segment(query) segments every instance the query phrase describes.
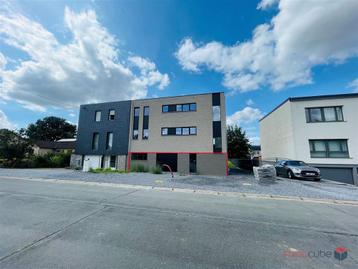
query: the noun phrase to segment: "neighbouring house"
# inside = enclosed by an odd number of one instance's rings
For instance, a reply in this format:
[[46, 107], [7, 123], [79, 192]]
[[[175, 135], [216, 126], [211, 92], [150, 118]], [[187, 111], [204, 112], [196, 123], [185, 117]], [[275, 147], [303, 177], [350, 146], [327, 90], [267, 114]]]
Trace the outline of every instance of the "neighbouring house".
[[33, 151], [34, 155], [44, 155], [50, 153], [68, 153], [73, 152], [75, 148], [76, 138], [69, 138], [67, 139], [61, 139], [57, 141], [37, 141], [33, 146]]
[[287, 99], [260, 120], [262, 159], [274, 161], [276, 159], [295, 159], [304, 161], [320, 169], [323, 178], [358, 185], [358, 93], [345, 94], [299, 97], [292, 97]]
[[129, 170], [131, 166], [141, 164], [150, 168], [160, 165], [168, 165], [173, 171], [185, 174], [193, 173], [217, 175], [227, 175], [226, 114], [225, 107], [225, 97], [223, 92], [202, 94], [126, 101], [81, 105], [80, 110], [76, 148], [71, 161], [72, 167], [81, 167], [85, 172], [92, 168], [105, 168], [109, 167], [124, 170]]

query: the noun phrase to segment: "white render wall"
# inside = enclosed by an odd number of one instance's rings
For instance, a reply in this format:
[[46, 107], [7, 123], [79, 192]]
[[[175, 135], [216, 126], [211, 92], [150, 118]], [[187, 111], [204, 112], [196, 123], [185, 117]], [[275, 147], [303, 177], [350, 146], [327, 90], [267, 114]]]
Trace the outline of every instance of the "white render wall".
[[260, 122], [260, 132], [261, 148], [262, 160], [274, 160], [277, 158], [288, 158], [292, 159], [295, 158], [294, 138], [291, 111], [291, 102], [286, 102], [280, 107], [265, 118]]
[[[291, 102], [292, 119], [294, 132], [295, 159], [299, 159], [309, 163], [330, 164], [358, 164], [358, 98], [338, 98], [336, 99], [317, 100], [307, 101], [299, 101]], [[310, 158], [309, 139], [348, 139], [348, 147], [350, 158]], [[344, 122], [332, 122], [306, 123], [305, 108], [310, 107], [324, 107], [327, 106], [343, 106], [343, 112]]]
[[[339, 164], [358, 165], [358, 98], [337, 98], [335, 99], [307, 100], [290, 102], [289, 100], [270, 114], [260, 122], [260, 129], [262, 156], [263, 160], [271, 160], [278, 158], [299, 159], [308, 163], [323, 164]], [[310, 158], [309, 139], [348, 139], [348, 147], [350, 158]], [[343, 112], [344, 122], [332, 122], [310, 123], [306, 122], [305, 108], [310, 107], [323, 107], [325, 106], [343, 106]]]

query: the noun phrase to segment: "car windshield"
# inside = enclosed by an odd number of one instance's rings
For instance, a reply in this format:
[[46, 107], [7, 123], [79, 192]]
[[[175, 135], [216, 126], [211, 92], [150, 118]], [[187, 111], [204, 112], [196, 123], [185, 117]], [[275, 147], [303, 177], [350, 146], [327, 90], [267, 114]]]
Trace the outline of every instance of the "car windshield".
[[287, 163], [286, 161], [287, 165], [294, 166], [306, 166], [306, 164], [302, 161], [287, 161]]

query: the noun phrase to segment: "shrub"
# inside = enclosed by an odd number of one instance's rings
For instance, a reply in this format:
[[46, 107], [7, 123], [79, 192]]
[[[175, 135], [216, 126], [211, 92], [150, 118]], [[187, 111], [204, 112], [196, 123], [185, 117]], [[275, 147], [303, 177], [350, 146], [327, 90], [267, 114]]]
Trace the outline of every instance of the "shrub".
[[109, 168], [95, 168], [97, 169], [91, 168], [90, 167], [89, 172], [96, 173], [125, 173], [125, 171], [124, 170], [120, 170], [114, 169], [107, 167]]
[[151, 173], [156, 174], [162, 174], [162, 168], [159, 166], [155, 166], [157, 167], [153, 167], [151, 170]]
[[228, 168], [231, 169], [235, 168], [236, 167], [233, 163], [233, 162], [229, 160], [228, 163]]
[[141, 164], [134, 164], [136, 165], [132, 165], [130, 171], [133, 172], [148, 172], [149, 170], [145, 165]]

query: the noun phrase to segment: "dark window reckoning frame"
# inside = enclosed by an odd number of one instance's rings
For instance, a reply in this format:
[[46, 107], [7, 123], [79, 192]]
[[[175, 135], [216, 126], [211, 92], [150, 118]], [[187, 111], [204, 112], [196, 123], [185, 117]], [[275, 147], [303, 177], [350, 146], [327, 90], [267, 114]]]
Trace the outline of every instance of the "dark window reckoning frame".
[[[330, 122], [344, 122], [343, 107], [344, 106], [340, 105], [338, 106], [331, 106], [313, 107], [306, 107], [305, 109], [306, 117], [306, 121], [307, 123], [311, 123]], [[326, 108], [334, 108], [335, 114], [335, 119], [334, 121], [330, 121], [326, 120], [326, 118], [324, 110]], [[322, 121], [312, 121], [311, 113], [310, 111], [314, 109], [319, 109], [321, 115]], [[338, 110], [339, 107], [340, 109], [342, 119], [340, 120], [339, 121]]]
[[[348, 139], [309, 139], [310, 155], [311, 158], [348, 158], [350, 157], [349, 152], [348, 143]], [[329, 142], [331, 142], [331, 141], [335, 142], [339, 141], [340, 142], [345, 142], [345, 146], [347, 149], [347, 151], [342, 150], [340, 151], [329, 151]], [[325, 146], [325, 151], [316, 151], [315, 148], [314, 142], [317, 142], [315, 141], [324, 142]], [[325, 155], [325, 157], [320, 157], [312, 156], [312, 153], [324, 153]], [[339, 157], [335, 156], [335, 157], [330, 156], [334, 153], [338, 153], [345, 154], [345, 156]], [[341, 150], [342, 148], [342, 144], [340, 144]], [[313, 150], [311, 150], [311, 148], [312, 146]]]
[[[190, 126], [186, 127], [162, 127], [161, 130], [161, 136], [192, 136], [197, 135], [197, 127], [195, 126]], [[187, 134], [183, 134], [183, 129], [189, 129], [189, 133]], [[180, 134], [176, 134], [176, 129], [180, 129], [179, 128], [181, 129], [181, 133]], [[167, 134], [163, 134], [163, 129], [167, 129]], [[195, 129], [195, 133], [192, 133], [191, 131], [194, 127]]]
[[[181, 112], [193, 112], [197, 111], [197, 103], [193, 102], [194, 103], [188, 103], [172, 104], [162, 105], [162, 113], [166, 113]], [[177, 106], [181, 106], [181, 109], [179, 110], [178, 111]], [[189, 108], [187, 109], [189, 110], [184, 110], [184, 106]]]

